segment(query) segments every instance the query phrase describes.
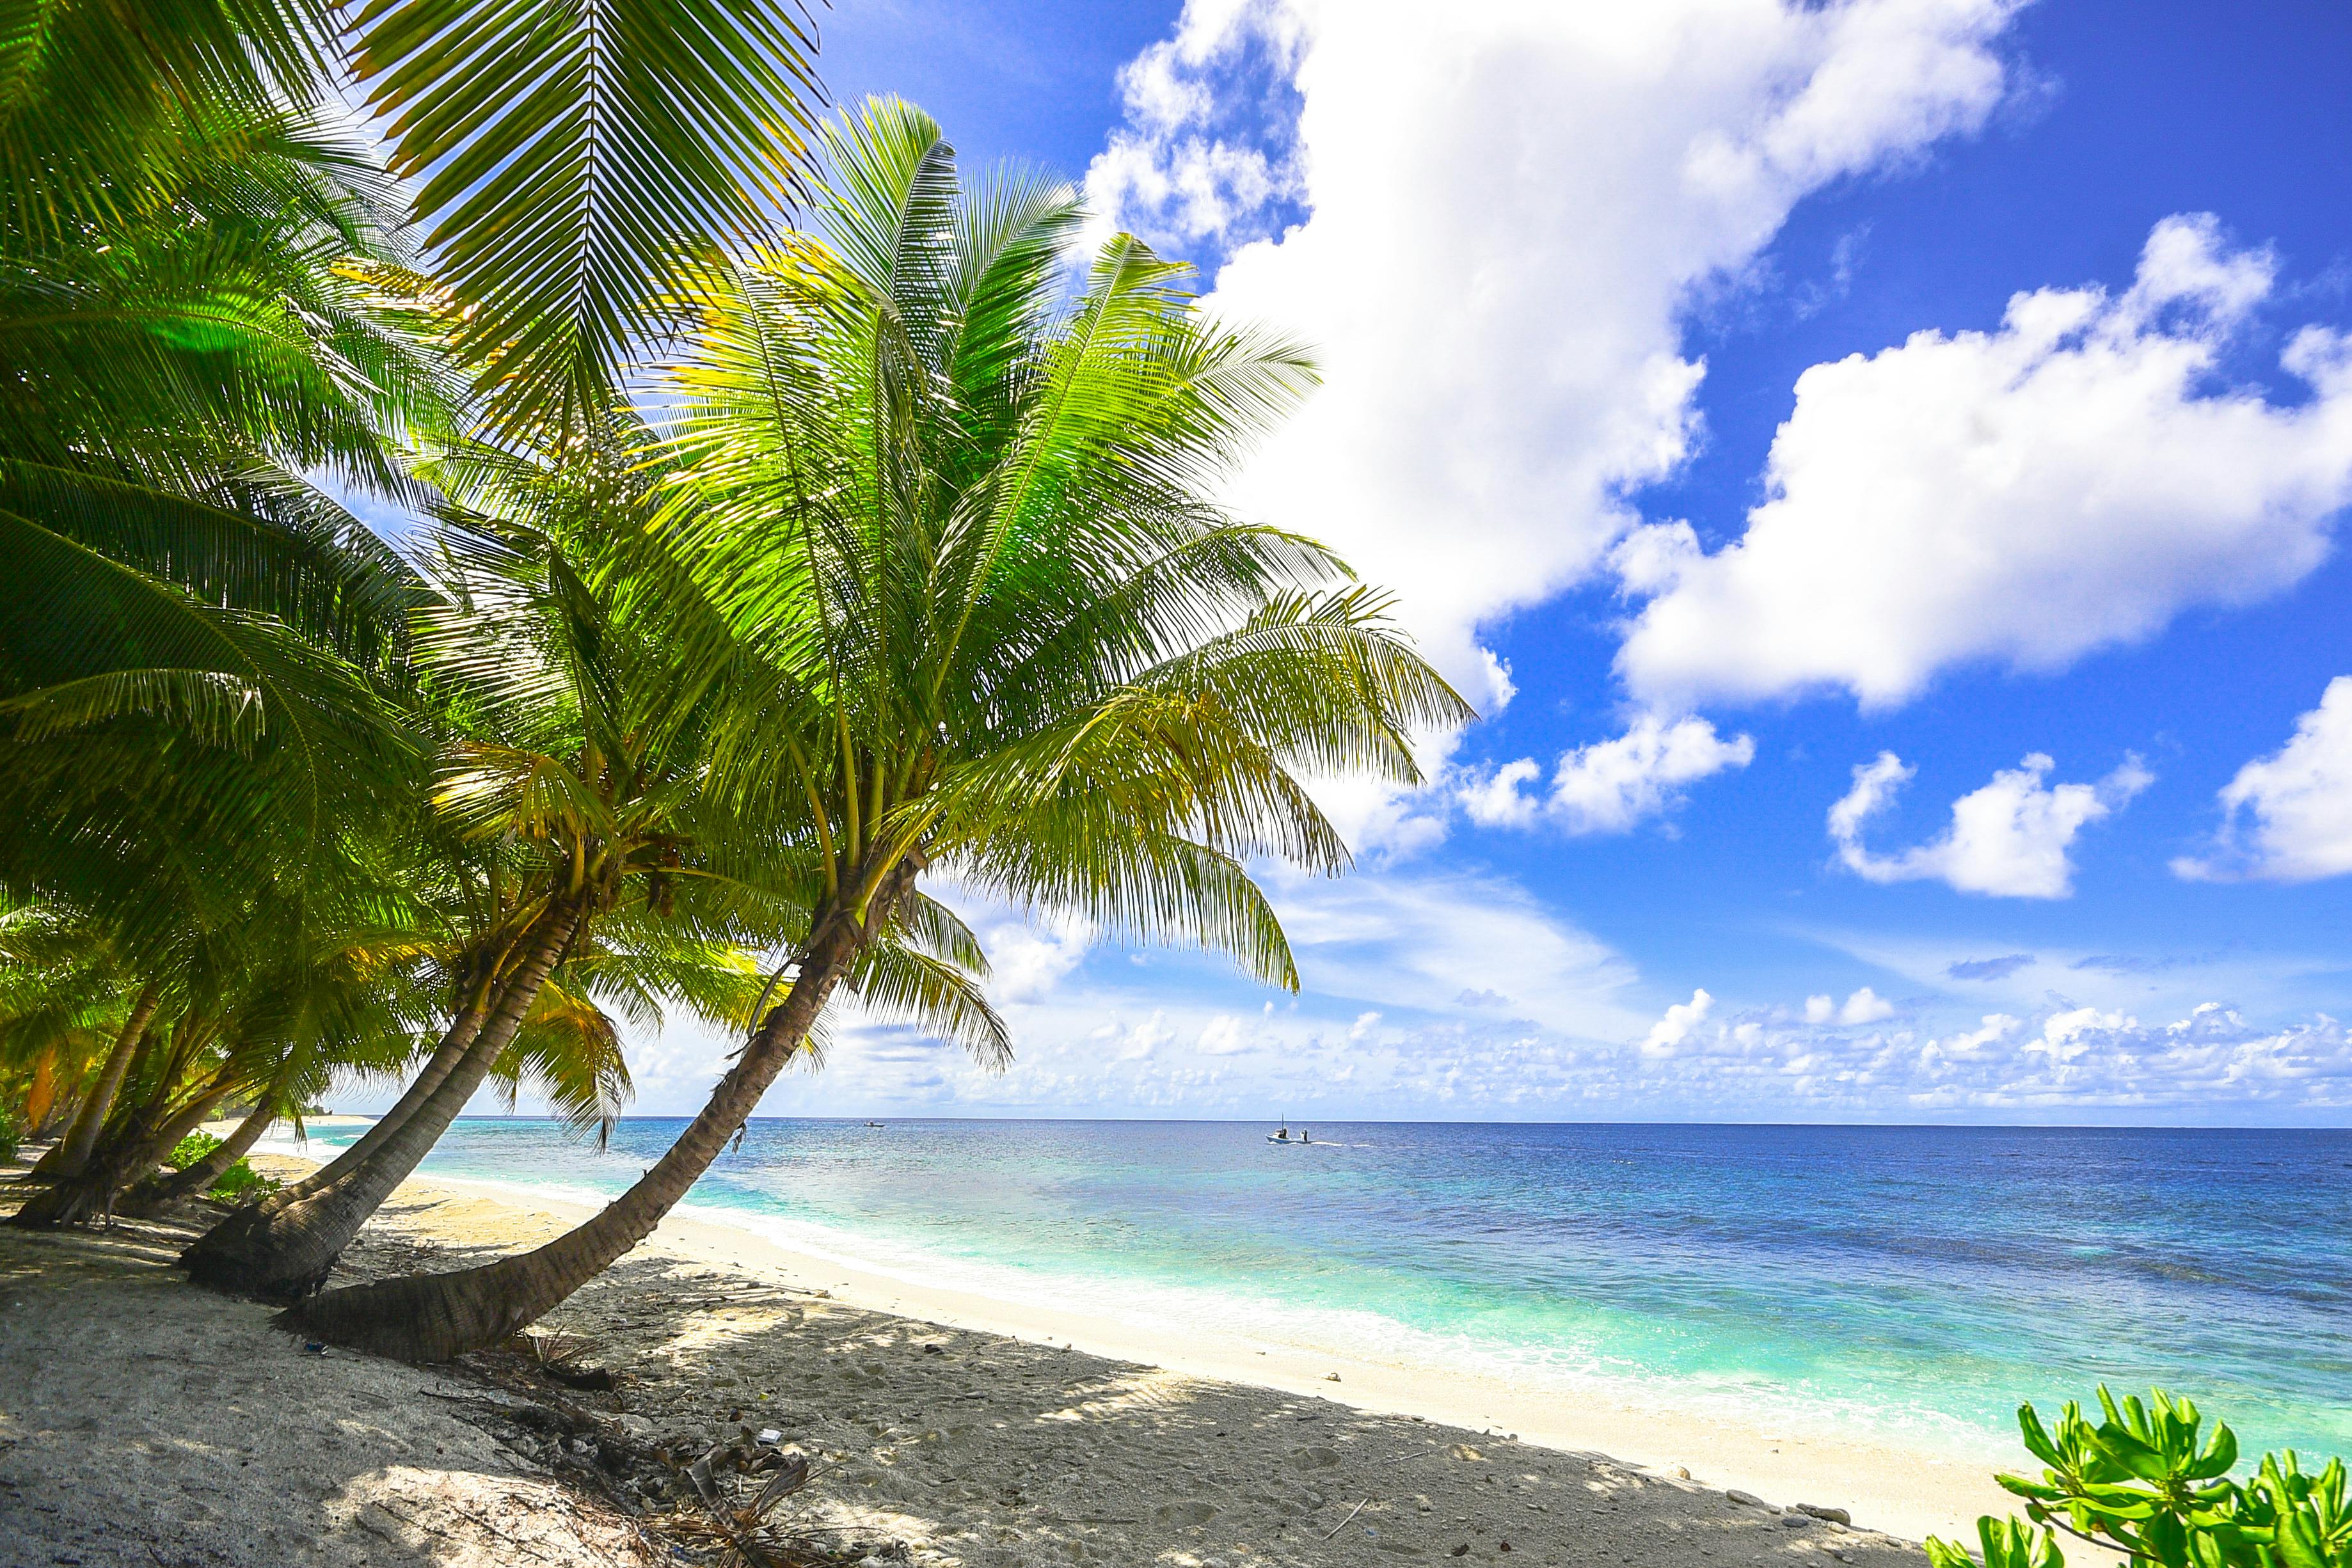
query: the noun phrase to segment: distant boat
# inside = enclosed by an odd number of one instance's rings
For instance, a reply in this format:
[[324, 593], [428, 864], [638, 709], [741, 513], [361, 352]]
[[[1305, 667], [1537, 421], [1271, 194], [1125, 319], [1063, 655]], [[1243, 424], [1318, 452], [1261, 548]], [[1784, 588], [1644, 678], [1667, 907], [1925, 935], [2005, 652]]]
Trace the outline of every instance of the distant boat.
[[1276, 1134], [1268, 1134], [1266, 1141], [1280, 1144], [1312, 1144], [1311, 1136], [1307, 1129], [1303, 1127], [1296, 1139], [1291, 1136], [1286, 1122]]
[[864, 1124], [867, 1128], [874, 1128], [877, 1129], [885, 1127], [886, 1124], [878, 1121], [875, 1121], [869, 1120]]

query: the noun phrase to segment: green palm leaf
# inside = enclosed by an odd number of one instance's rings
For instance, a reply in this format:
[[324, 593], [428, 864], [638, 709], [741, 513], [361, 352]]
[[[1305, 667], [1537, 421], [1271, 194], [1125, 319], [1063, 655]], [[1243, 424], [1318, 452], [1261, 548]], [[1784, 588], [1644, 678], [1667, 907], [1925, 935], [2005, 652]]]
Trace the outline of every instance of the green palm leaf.
[[510, 389], [509, 416], [566, 423], [600, 402], [632, 345], [667, 321], [663, 305], [713, 240], [762, 236], [797, 188], [815, 81], [814, 26], [790, 0], [372, 0], [352, 18], [352, 64], [373, 112], [388, 120], [394, 172], [418, 180], [415, 208], [444, 278], [477, 307], [463, 345], [486, 379]]

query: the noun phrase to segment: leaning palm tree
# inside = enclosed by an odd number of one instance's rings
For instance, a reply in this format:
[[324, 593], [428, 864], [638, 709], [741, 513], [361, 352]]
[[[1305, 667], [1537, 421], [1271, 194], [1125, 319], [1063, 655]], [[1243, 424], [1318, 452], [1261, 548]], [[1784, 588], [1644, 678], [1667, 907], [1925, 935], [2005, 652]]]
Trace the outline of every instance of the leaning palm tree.
[[[437, 598], [419, 614], [415, 648], [421, 686], [447, 732], [435, 792], [437, 831], [485, 855], [484, 923], [466, 939], [458, 969], [472, 985], [428, 1064], [370, 1146], [286, 1193], [230, 1217], [182, 1254], [195, 1281], [260, 1296], [298, 1297], [314, 1290], [366, 1219], [415, 1167], [490, 1076], [536, 1009], [549, 978], [568, 967], [616, 982], [686, 944], [770, 947], [799, 935], [807, 905], [805, 860], [787, 841], [745, 835], [745, 819], [712, 810], [706, 798], [708, 737], [727, 675], [672, 640], [685, 608], [594, 569], [651, 519], [661, 471], [635, 460], [639, 424], [618, 412], [578, 427], [547, 451], [467, 444], [433, 467], [446, 497], [423, 563]], [[710, 989], [691, 964], [674, 964], [650, 989], [693, 1002]], [[962, 996], [950, 979], [938, 998], [951, 1008]]]
[[1058, 256], [1080, 216], [1068, 187], [1017, 171], [966, 193], [937, 125], [908, 105], [877, 100], [832, 132], [823, 235], [754, 254], [704, 281], [696, 350], [677, 366], [667, 506], [614, 576], [641, 594], [691, 606], [668, 640], [712, 673], [705, 798], [806, 858], [814, 873], [792, 979], [688, 1130], [635, 1186], [584, 1226], [534, 1251], [467, 1270], [331, 1291], [289, 1312], [309, 1333], [415, 1359], [438, 1359], [501, 1338], [538, 1317], [643, 1239], [705, 1170], [812, 1034], [837, 987], [858, 983], [913, 910], [927, 870], [1037, 912], [1081, 912], [1108, 930], [1223, 951], [1265, 982], [1297, 985], [1285, 936], [1247, 867], [1260, 856], [1337, 873], [1349, 855], [1298, 775], [1360, 768], [1409, 782], [1414, 727], [1460, 721], [1465, 709], [1329, 554], [1298, 536], [1233, 521], [1207, 498], [1231, 464], [1312, 379], [1307, 355], [1285, 340], [1222, 328], [1194, 311], [1179, 268], [1124, 235], [1105, 247], [1076, 302], [1057, 308]]
[[52, 900], [0, 903], [0, 1079], [6, 1099], [22, 1105], [24, 1126], [35, 1140], [57, 1139], [41, 1162], [44, 1179], [85, 1165], [115, 1091], [161, 998], [160, 992], [133, 983], [117, 962], [109, 928], [79, 907]]
[[[425, 783], [387, 685], [415, 583], [368, 532], [308, 481], [314, 472], [416, 503], [396, 445], [467, 422], [506, 436], [567, 430], [606, 399], [624, 365], [676, 322], [680, 285], [715, 242], [771, 235], [800, 174], [815, 37], [796, 0], [604, 0], [589, 26], [571, 0], [68, 0], [0, 16], [0, 568], [19, 589], [0, 604], [0, 810], [29, 851], [0, 867], [0, 892], [46, 897], [106, 882], [106, 907], [147, 919], [124, 943], [135, 959], [186, 906], [150, 894], [189, 844], [215, 851], [212, 880], [230, 892], [284, 871]], [[526, 892], [457, 955], [448, 1028], [404, 1106], [421, 1106], [457, 1071], [520, 975], [563, 940]], [[161, 998], [134, 979], [120, 1028], [82, 1103], [93, 1137]], [[383, 131], [390, 164], [329, 129], [351, 88]]]
[[[54, 1170], [49, 1186], [12, 1215], [10, 1224], [31, 1228], [68, 1223], [115, 1208], [117, 1194], [152, 1174], [163, 1155], [223, 1103], [249, 1095], [277, 1100], [328, 1065], [383, 1071], [400, 1058], [429, 1004], [415, 982], [417, 941], [398, 890], [376, 889], [373, 900], [345, 903], [345, 923], [328, 935], [317, 899], [251, 899], [206, 929], [189, 918], [184, 937], [169, 954], [148, 953], [144, 991], [158, 1001], [141, 1041], [112, 1085], [97, 1085], [84, 1109], [100, 1129], [83, 1157]], [[357, 879], [342, 877], [337, 890], [349, 894]]]

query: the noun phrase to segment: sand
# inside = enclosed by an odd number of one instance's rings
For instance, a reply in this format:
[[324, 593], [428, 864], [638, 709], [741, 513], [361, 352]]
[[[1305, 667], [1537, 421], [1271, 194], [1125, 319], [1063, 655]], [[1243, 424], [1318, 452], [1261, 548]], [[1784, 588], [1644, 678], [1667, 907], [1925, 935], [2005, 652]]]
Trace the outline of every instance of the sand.
[[[1199, 1568], [1444, 1560], [1707, 1568], [1743, 1563], [1919, 1563], [1905, 1535], [1958, 1532], [2001, 1497], [1986, 1478], [1906, 1453], [1754, 1432], [1695, 1416], [1604, 1407], [1235, 1337], [1171, 1340], [1138, 1324], [936, 1290], [794, 1251], [707, 1218], [673, 1218], [647, 1245], [543, 1324], [622, 1380], [612, 1395], [576, 1395], [619, 1439], [689, 1457], [750, 1428], [814, 1461], [815, 1479], [790, 1505], [798, 1526], [916, 1563], [987, 1568], [1097, 1562]], [[0, 1237], [0, 1561], [261, 1564], [651, 1561], [628, 1512], [556, 1489], [544, 1465], [564, 1452], [482, 1417], [450, 1377], [360, 1356], [307, 1354], [253, 1306], [193, 1290], [158, 1262], [177, 1241], [168, 1227], [126, 1228], [109, 1237]], [[583, 1211], [467, 1183], [407, 1184], [345, 1259], [352, 1278], [470, 1261], [552, 1235]], [[683, 1482], [641, 1472], [618, 1495], [633, 1509], [668, 1510]], [[1784, 1506], [1849, 1509], [1853, 1529]]]
[[318, 1358], [268, 1325], [266, 1309], [194, 1289], [165, 1264], [191, 1233], [179, 1226], [124, 1222], [110, 1233], [37, 1236], [0, 1228], [0, 1564], [155, 1568], [490, 1568], [490, 1564], [657, 1564], [667, 1559], [646, 1545], [634, 1521], [557, 1485], [544, 1470], [429, 1396], [453, 1386], [446, 1376], [369, 1357]]

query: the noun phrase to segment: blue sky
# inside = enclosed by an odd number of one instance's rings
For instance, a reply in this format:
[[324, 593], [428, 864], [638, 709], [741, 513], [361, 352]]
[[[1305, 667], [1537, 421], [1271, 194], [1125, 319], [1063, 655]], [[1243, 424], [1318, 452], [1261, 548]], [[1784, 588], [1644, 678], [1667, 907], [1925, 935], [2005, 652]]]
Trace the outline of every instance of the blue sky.
[[[1274, 883], [1307, 982], [1298, 998], [1269, 997], [1194, 957], [1111, 949], [981, 909], [1022, 1061], [995, 1079], [901, 1031], [848, 1027], [824, 1071], [780, 1083], [768, 1113], [2342, 1124], [2352, 1119], [2352, 570], [2337, 543], [2352, 486], [2351, 12], [2313, 3], [1669, 0], [1405, 6], [1364, 0], [842, 5], [826, 19], [824, 72], [838, 99], [898, 91], [938, 115], [969, 162], [1017, 154], [1083, 180], [1097, 216], [1200, 263], [1209, 307], [1318, 341], [1326, 387], [1233, 486], [1235, 508], [1321, 536], [1401, 594], [1400, 613], [1487, 716], [1429, 745], [1426, 790], [1326, 789], [1362, 862], [1341, 883]], [[640, 1045], [642, 1110], [698, 1105], [719, 1047], [677, 1030]]]

